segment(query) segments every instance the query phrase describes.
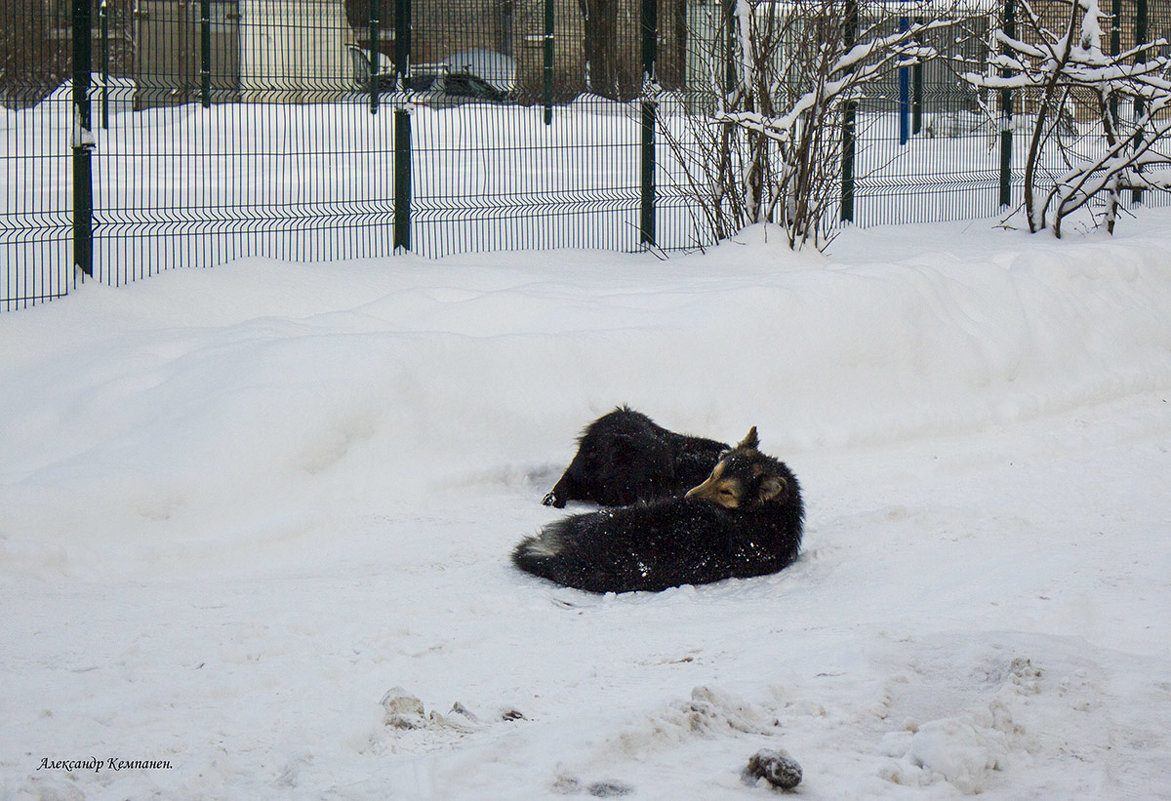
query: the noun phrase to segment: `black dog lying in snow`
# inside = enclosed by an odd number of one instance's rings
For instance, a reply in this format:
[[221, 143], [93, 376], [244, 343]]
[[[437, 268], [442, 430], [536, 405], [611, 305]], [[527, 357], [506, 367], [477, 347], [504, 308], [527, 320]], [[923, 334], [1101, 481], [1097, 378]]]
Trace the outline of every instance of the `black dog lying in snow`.
[[563, 585], [593, 592], [657, 591], [678, 585], [708, 583], [732, 577], [745, 577], [775, 573], [793, 561], [799, 552], [803, 528], [804, 510], [798, 481], [784, 463], [759, 452], [755, 426], [741, 443], [720, 458], [707, 479], [681, 497], [570, 516], [545, 527], [538, 536], [525, 539], [514, 549], [512, 560], [521, 569]]
[[603, 506], [618, 506], [682, 494], [701, 483], [713, 469], [721, 454], [729, 450], [729, 445], [709, 439], [679, 434], [660, 427], [648, 417], [624, 406], [599, 418], [587, 427], [580, 438], [578, 451], [556, 485], [544, 498], [543, 504], [562, 508], [571, 500], [593, 501]]

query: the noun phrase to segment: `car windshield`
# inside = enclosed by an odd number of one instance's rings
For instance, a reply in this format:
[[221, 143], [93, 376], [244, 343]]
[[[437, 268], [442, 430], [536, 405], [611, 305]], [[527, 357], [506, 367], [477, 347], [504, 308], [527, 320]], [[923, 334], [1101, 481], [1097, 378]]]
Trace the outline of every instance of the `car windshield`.
[[438, 77], [434, 74], [422, 74], [420, 75], [410, 75], [406, 82], [408, 90], [417, 92], [422, 92], [430, 90]]
[[449, 75], [446, 82], [447, 92], [450, 94], [494, 101], [500, 101], [501, 93], [486, 82], [472, 75], [463, 73]]

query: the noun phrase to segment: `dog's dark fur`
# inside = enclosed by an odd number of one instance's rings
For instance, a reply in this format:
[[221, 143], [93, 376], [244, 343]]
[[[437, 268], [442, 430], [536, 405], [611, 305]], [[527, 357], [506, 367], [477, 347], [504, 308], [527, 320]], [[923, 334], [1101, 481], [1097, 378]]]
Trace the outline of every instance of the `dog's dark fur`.
[[755, 427], [744, 440], [719, 460], [708, 478], [684, 496], [570, 516], [547, 526], [538, 536], [525, 539], [515, 549], [511, 558], [520, 569], [563, 585], [593, 592], [657, 591], [684, 584], [702, 584], [732, 577], [747, 577], [777, 572], [798, 556], [803, 529], [804, 511], [798, 481], [785, 464], [758, 451]]
[[592, 501], [604, 506], [619, 506], [666, 497], [681, 495], [704, 480], [728, 445], [708, 439], [679, 434], [660, 427], [645, 415], [625, 407], [620, 407], [590, 424], [580, 437], [578, 451], [560, 479], [543, 500], [543, 504], [562, 508], [571, 500]]

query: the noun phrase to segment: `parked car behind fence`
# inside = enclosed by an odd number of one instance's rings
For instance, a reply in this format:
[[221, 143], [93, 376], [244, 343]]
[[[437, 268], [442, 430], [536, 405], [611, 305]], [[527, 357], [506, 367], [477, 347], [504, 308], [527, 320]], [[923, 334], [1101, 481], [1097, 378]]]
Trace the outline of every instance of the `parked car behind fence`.
[[[509, 94], [468, 70], [452, 69], [448, 64], [431, 64], [413, 65], [403, 87], [399, 86], [398, 73], [393, 69], [372, 69], [370, 52], [351, 44], [350, 48], [353, 65], [354, 81], [359, 91], [367, 94], [371, 88], [371, 80], [376, 81], [379, 93], [395, 94], [405, 88], [408, 102], [434, 108], [450, 108], [469, 103], [503, 103], [509, 100]], [[379, 53], [378, 59], [379, 67], [386, 58]]]

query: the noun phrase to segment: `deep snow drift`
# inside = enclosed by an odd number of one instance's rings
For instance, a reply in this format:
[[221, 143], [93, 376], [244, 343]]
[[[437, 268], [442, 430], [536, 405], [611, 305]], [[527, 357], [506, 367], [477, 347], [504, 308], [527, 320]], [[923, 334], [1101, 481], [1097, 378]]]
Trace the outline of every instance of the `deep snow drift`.
[[[708, 253], [669, 258], [561, 251], [313, 265], [248, 260], [203, 271], [175, 271], [116, 290], [89, 283], [61, 302], [0, 316], [0, 798], [532, 799], [614, 794], [651, 799], [765, 798], [774, 791], [740, 781], [748, 757], [763, 748], [788, 750], [804, 768], [799, 798], [1171, 798], [1171, 505], [1166, 488], [1171, 466], [1171, 214], [1149, 211], [1113, 239], [1028, 237], [983, 223], [846, 232], [830, 257], [791, 254], [759, 229]], [[802, 558], [776, 576], [645, 594], [594, 596], [555, 587], [511, 568], [510, 547], [563, 513], [539, 502], [571, 457], [579, 428], [618, 403], [629, 403], [668, 428], [733, 441], [757, 424], [764, 450], [790, 464], [803, 485], [809, 518]]]

